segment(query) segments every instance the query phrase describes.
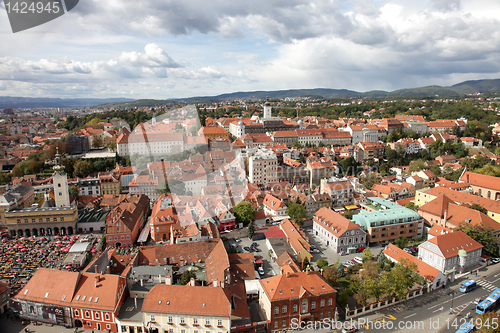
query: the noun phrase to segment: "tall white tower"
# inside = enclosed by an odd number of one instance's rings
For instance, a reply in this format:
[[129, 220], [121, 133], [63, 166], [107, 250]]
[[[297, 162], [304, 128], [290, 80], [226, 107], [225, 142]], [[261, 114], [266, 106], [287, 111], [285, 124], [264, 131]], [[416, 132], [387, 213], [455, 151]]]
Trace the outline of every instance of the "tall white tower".
[[70, 207], [69, 192], [68, 183], [67, 179], [67, 175], [64, 171], [64, 167], [59, 164], [60, 155], [58, 152], [56, 155], [56, 164], [53, 169], [55, 170], [53, 177], [54, 194], [55, 202], [56, 207]]
[[238, 138], [242, 137], [245, 133], [245, 126], [243, 122], [243, 121], [240, 120], [238, 123], [237, 128], [237, 138]]
[[264, 104], [264, 113], [263, 117], [264, 119], [268, 119], [272, 117], [272, 109], [271, 105], [269, 101], [269, 97], [267, 95], [266, 102]]

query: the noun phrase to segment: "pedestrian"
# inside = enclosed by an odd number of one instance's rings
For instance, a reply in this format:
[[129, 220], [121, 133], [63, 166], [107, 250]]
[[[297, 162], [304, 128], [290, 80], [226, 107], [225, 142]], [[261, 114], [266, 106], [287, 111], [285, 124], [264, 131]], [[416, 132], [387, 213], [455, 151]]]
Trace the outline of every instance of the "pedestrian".
[[441, 307], [440, 310], [443, 311], [444, 309], [444, 307]]
[[468, 312], [465, 317], [465, 319], [468, 319], [470, 314], [470, 312]]
[[453, 314], [453, 308], [450, 308], [450, 314]]

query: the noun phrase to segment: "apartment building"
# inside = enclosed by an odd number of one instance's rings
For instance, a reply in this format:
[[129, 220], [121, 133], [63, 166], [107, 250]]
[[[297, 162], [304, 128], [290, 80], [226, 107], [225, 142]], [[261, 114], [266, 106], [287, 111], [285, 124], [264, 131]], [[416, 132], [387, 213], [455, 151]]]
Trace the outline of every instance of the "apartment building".
[[249, 158], [249, 183], [265, 184], [274, 183], [278, 182], [278, 177], [277, 173], [278, 165], [278, 160], [276, 154], [270, 149], [263, 147], [256, 151], [254, 155]]
[[361, 205], [363, 209], [361, 212], [353, 216], [352, 221], [362, 227], [368, 234], [368, 243], [375, 243], [391, 242], [397, 239], [401, 236], [408, 238], [413, 238], [422, 237], [423, 233], [423, 220], [418, 213], [414, 211], [387, 200], [376, 197], [366, 197], [367, 202]]

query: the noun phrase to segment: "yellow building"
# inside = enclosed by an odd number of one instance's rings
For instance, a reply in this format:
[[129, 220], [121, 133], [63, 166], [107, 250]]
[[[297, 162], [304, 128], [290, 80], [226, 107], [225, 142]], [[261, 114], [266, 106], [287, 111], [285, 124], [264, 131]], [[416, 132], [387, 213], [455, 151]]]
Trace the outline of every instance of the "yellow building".
[[153, 287], [144, 299], [142, 309], [143, 320], [146, 330], [150, 328], [159, 332], [178, 333], [229, 333], [231, 325], [231, 304], [223, 288], [210, 286], [193, 286], [189, 282], [187, 286], [159, 284]]
[[487, 215], [496, 221], [500, 223], [500, 204], [495, 200], [485, 198], [471, 194], [458, 191], [454, 190], [441, 186], [430, 189], [424, 189], [415, 191], [415, 205], [419, 207], [433, 200], [441, 195], [446, 195], [450, 199], [459, 204], [465, 203], [470, 204], [477, 204], [486, 209], [487, 211]]
[[115, 178], [112, 174], [108, 174], [110, 175], [99, 175], [99, 179], [101, 190], [101, 195], [108, 194], [120, 194], [121, 188], [121, 184], [120, 179]]
[[2, 196], [3, 202], [0, 198], [0, 205], [2, 213], [2, 224], [8, 227], [9, 232], [12, 237], [25, 237], [44, 235], [55, 235], [59, 234], [66, 235], [75, 232], [78, 219], [78, 211], [75, 203], [71, 204], [68, 188], [67, 176], [61, 165], [57, 164], [54, 168], [55, 171], [52, 178], [54, 188], [44, 199], [40, 205], [33, 204], [34, 200], [33, 188], [27, 186], [21, 187], [17, 187], [8, 193]]

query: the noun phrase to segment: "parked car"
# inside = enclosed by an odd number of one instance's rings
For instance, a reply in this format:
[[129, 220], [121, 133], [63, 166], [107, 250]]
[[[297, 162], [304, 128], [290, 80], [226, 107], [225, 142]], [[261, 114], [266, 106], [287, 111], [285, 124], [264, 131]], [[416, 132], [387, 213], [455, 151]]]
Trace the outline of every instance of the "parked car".
[[234, 241], [238, 243], [242, 241], [238, 238], [233, 239], [236, 240]]
[[356, 250], [357, 253], [364, 252], [362, 251], [366, 248], [364, 247], [358, 247]]
[[259, 245], [255, 242], [254, 241], [251, 245], [252, 247], [257, 246]]
[[418, 252], [418, 246], [412, 246], [411, 249], [412, 249], [417, 252]]
[[252, 252], [250, 247], [244, 247], [244, 250], [248, 252]]
[[495, 264], [500, 262], [500, 258], [492, 258], [491, 261], [492, 264]]
[[361, 258], [359, 257], [355, 257], [352, 259], [358, 263], [362, 264], [363, 262]]
[[475, 298], [474, 303], [475, 304], [477, 305], [478, 304], [483, 300], [480, 298]]
[[258, 272], [260, 275], [264, 275], [264, 271], [263, 267], [258, 267]]

